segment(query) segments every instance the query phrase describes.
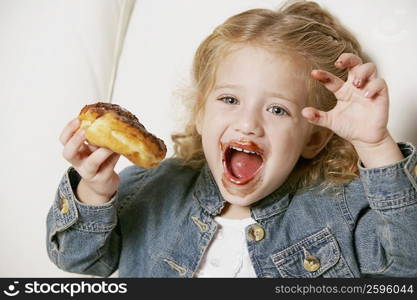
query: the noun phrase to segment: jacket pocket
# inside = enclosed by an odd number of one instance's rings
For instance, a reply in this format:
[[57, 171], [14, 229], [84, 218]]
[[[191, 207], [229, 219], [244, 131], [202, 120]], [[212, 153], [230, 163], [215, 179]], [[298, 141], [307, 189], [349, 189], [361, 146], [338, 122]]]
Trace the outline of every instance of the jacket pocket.
[[337, 241], [330, 231], [327, 227], [305, 238], [293, 245], [271, 256], [274, 263], [282, 277], [307, 278], [313, 278], [321, 276], [326, 277], [354, 277], [341, 254]]

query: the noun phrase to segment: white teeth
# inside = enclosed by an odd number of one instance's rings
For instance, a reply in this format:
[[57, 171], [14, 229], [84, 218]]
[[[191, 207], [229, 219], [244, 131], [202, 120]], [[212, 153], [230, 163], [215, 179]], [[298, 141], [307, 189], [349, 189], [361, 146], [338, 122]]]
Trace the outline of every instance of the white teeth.
[[234, 183], [238, 183], [240, 182], [232, 178], [230, 178], [230, 182], [231, 181]]
[[260, 155], [259, 153], [251, 151], [237, 147], [233, 146], [231, 146], [231, 148], [237, 151], [244, 152], [244, 153], [253, 154]]

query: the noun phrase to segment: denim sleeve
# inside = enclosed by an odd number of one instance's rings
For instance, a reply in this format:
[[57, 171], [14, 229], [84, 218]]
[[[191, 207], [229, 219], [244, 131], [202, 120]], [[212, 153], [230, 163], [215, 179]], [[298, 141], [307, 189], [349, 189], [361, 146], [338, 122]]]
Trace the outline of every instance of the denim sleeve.
[[120, 245], [120, 237], [115, 229], [117, 224], [117, 213], [116, 204], [117, 193], [107, 204], [100, 206], [94, 206], [83, 204], [77, 200], [74, 192], [81, 178], [77, 172], [71, 167], [62, 178], [55, 196], [55, 200], [47, 216], [47, 249], [49, 257], [59, 268], [69, 272], [101, 276], [105, 277], [110, 275], [117, 269]]
[[[397, 143], [405, 157], [401, 162], [378, 168], [365, 168], [358, 162], [360, 177], [363, 187], [363, 192], [368, 204], [358, 212], [357, 222], [354, 231], [354, 236], [360, 270], [365, 276], [417, 277], [417, 257], [416, 252], [417, 244], [417, 155], [415, 147], [410, 143]], [[355, 201], [355, 193], [350, 193], [351, 201]]]

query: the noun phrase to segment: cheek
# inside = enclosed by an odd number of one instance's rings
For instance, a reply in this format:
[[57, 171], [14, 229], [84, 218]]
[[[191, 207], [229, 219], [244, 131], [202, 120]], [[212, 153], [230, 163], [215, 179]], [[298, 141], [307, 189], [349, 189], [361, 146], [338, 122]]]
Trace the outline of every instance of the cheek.
[[223, 132], [224, 124], [221, 123], [222, 120], [214, 116], [209, 114], [205, 114], [201, 129], [202, 142], [204, 151], [207, 156], [215, 155], [215, 153], [219, 144], [220, 137], [222, 132]]
[[203, 121], [202, 132], [202, 137], [206, 136], [209, 138], [213, 138], [216, 136], [218, 136], [227, 125], [227, 120], [229, 119], [224, 117], [224, 113], [219, 112], [216, 108], [212, 106], [207, 106], [205, 112]]
[[297, 156], [301, 150], [304, 144], [304, 132], [301, 126], [296, 126], [291, 122], [282, 122], [278, 125], [276, 125], [268, 131], [271, 132], [269, 139], [271, 145], [271, 149], [273, 153], [278, 153], [282, 155], [293, 155]]
[[302, 150], [302, 146], [299, 138], [297, 138], [295, 131], [283, 131], [279, 136], [275, 136], [274, 140], [271, 144], [271, 155], [267, 163], [266, 167], [267, 173], [270, 179], [274, 186], [277, 184], [281, 184], [286, 177], [292, 172], [301, 154]]

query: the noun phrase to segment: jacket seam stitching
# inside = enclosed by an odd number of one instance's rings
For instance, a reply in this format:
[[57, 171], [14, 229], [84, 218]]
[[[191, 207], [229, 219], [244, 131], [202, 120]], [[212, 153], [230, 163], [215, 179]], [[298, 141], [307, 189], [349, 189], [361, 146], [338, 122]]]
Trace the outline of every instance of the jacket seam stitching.
[[[281, 254], [286, 254], [291, 252], [289, 248], [293, 249], [298, 248], [304, 244], [312, 245], [317, 244], [329, 238], [329, 236], [332, 237], [331, 233], [328, 227], [325, 227], [325, 228], [321, 230], [310, 236], [309, 236], [294, 244], [285, 249], [282, 250], [277, 253], [272, 255], [273, 260], [276, 260], [277, 255], [278, 256], [284, 256]], [[322, 234], [323, 236], [316, 240], [315, 238], [321, 236]], [[285, 257], [284, 257], [279, 260], [285, 259]], [[299, 251], [299, 250], [294, 252], [294, 253]], [[314, 240], [312, 241], [309, 240]]]
[[[340, 200], [338, 201], [338, 205], [340, 209], [342, 216], [347, 226], [351, 232], [354, 230], [355, 221], [347, 203], [346, 198], [347, 198], [346, 193], [345, 186], [343, 186], [342, 191], [342, 195], [340, 196]], [[345, 208], [346, 212], [344, 212], [343, 207]]]

